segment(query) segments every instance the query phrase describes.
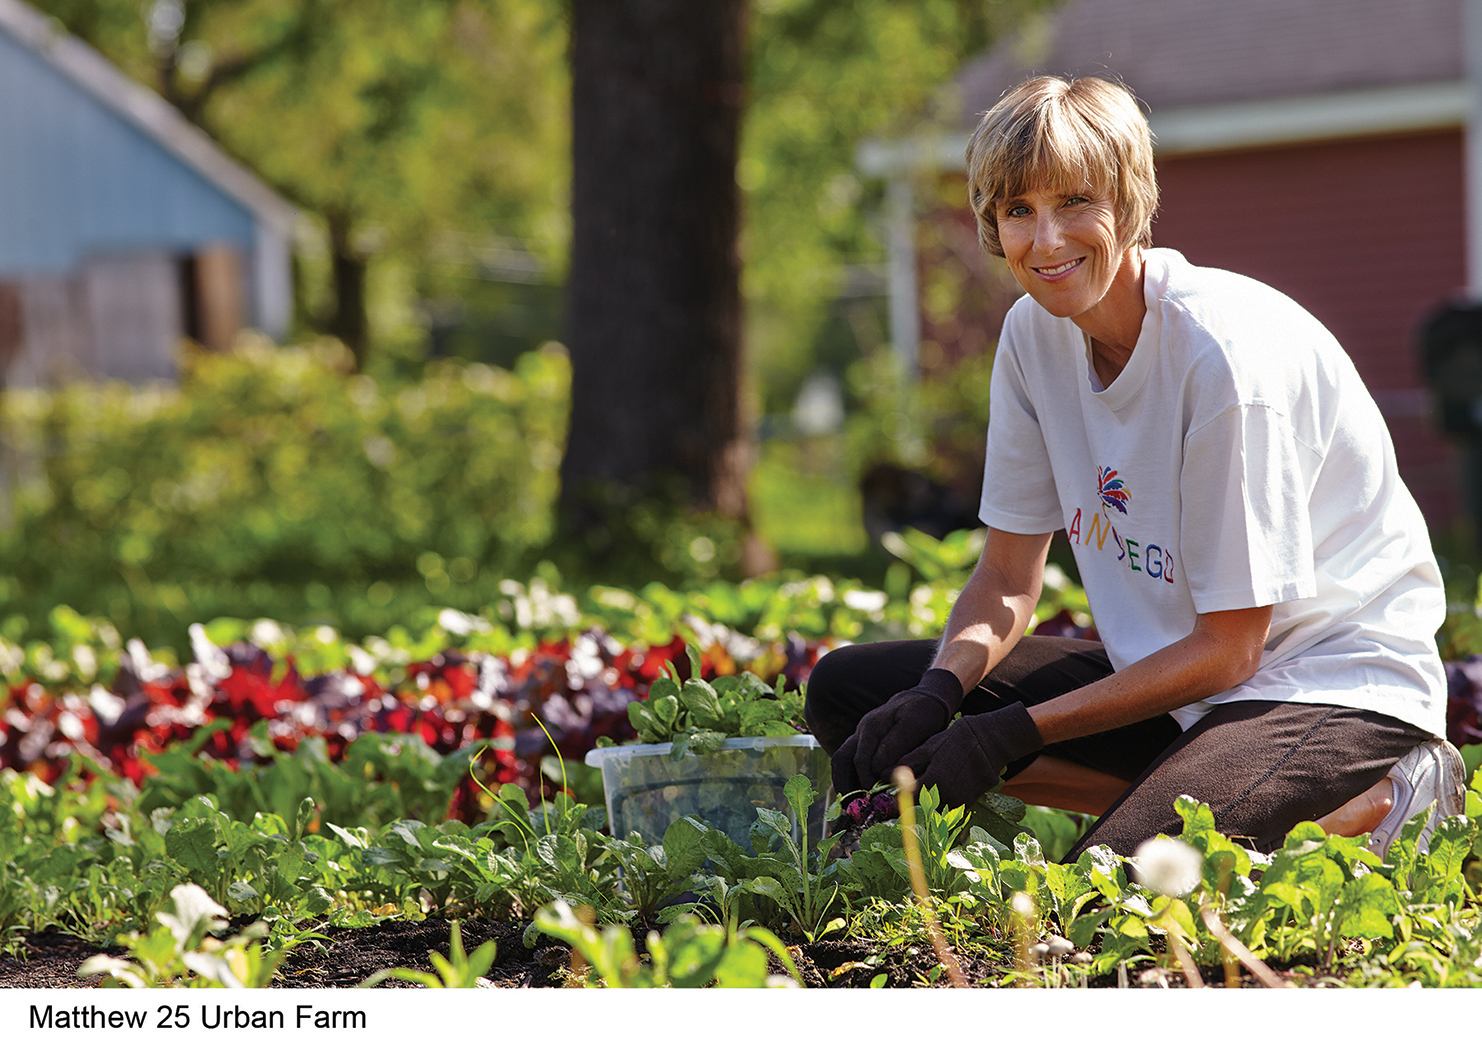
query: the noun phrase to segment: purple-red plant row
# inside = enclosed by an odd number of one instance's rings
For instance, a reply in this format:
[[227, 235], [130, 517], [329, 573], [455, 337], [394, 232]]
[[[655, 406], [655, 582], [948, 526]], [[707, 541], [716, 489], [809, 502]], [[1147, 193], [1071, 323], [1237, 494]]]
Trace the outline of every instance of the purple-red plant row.
[[[309, 677], [301, 676], [292, 657], [276, 660], [251, 642], [237, 641], [182, 669], [142, 664], [137, 651], [123, 654], [113, 683], [85, 688], [49, 688], [33, 678], [9, 685], [0, 706], [0, 767], [28, 771], [51, 784], [70, 769], [94, 769], [141, 783], [153, 770], [150, 757], [218, 722], [200, 751], [235, 768], [263, 759], [250, 735], [265, 721], [268, 739], [281, 751], [292, 752], [308, 737], [322, 737], [331, 759], [338, 760], [350, 742], [365, 733], [414, 734], [441, 755], [484, 741], [490, 745], [479, 758], [479, 778], [486, 783], [515, 783], [534, 796], [554, 789], [540, 768], [542, 758], [557, 751], [568, 765], [579, 763], [598, 738], [635, 739], [626, 712], [670, 662], [690, 674], [685, 642], [678, 637], [663, 645], [622, 645], [598, 628], [511, 655], [447, 650], [409, 666], [393, 681], [349, 668]], [[788, 688], [799, 688], [829, 642], [792, 636], [787, 642], [758, 647], [760, 654], [742, 664], [718, 641], [702, 652], [700, 674], [710, 678], [749, 669], [770, 683], [781, 674]], [[1448, 663], [1448, 737], [1458, 746], [1482, 743], [1482, 654]], [[467, 777], [454, 796], [449, 816], [479, 820], [479, 793]]]
[[[140, 650], [121, 654], [113, 683], [84, 689], [52, 689], [31, 678], [9, 686], [0, 709], [0, 767], [28, 771], [50, 784], [78, 765], [125, 777], [139, 785], [153, 770], [149, 757], [217, 722], [200, 752], [236, 768], [263, 759], [252, 733], [264, 721], [273, 747], [291, 753], [308, 737], [323, 737], [330, 759], [338, 761], [351, 741], [366, 733], [414, 734], [441, 755], [484, 741], [490, 745], [478, 758], [481, 782], [521, 784], [531, 796], [553, 790], [540, 766], [542, 757], [557, 752], [569, 766], [580, 761], [601, 735], [620, 741], [636, 738], [627, 718], [628, 703], [643, 698], [669, 662], [690, 674], [686, 643], [677, 636], [667, 644], [623, 646], [597, 628], [509, 656], [449, 649], [406, 667], [394, 682], [350, 668], [302, 677], [292, 656], [277, 660], [251, 642], [237, 641], [182, 669], [141, 665]], [[788, 688], [798, 688], [824, 647], [795, 637], [766, 648], [742, 667], [720, 642], [702, 651], [700, 674], [711, 678], [748, 669], [772, 682], [781, 674]], [[479, 819], [477, 791], [466, 777], [453, 799], [450, 816]]]

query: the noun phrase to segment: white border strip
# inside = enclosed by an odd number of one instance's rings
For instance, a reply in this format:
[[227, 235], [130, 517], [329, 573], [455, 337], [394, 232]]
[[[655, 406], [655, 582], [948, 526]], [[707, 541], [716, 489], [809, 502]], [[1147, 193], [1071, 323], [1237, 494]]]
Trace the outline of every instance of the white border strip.
[[1468, 117], [1464, 139], [1467, 270], [1467, 292], [1473, 302], [1482, 301], [1482, 0], [1466, 0], [1463, 10], [1463, 49], [1467, 79]]

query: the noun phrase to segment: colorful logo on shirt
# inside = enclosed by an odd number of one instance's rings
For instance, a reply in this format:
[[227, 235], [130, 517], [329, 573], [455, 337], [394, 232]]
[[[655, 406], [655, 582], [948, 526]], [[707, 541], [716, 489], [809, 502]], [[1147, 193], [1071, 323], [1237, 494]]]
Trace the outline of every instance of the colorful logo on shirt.
[[1116, 510], [1124, 515], [1128, 514], [1127, 506], [1132, 494], [1115, 469], [1098, 467], [1098, 491], [1103, 506]]
[[[1078, 561], [1091, 555], [1092, 550], [1111, 555], [1131, 573], [1139, 574], [1143, 578], [1174, 584], [1174, 553], [1164, 545], [1122, 536], [1113, 524], [1112, 510], [1128, 518], [1123, 526], [1137, 527], [1131, 520], [1128, 507], [1132, 494], [1129, 487], [1116, 470], [1097, 466], [1099, 507], [1094, 508], [1089, 521], [1084, 521], [1083, 510], [1077, 507], [1066, 528], [1067, 537], [1071, 544], [1084, 550], [1076, 553]], [[1109, 538], [1114, 547], [1106, 546]]]

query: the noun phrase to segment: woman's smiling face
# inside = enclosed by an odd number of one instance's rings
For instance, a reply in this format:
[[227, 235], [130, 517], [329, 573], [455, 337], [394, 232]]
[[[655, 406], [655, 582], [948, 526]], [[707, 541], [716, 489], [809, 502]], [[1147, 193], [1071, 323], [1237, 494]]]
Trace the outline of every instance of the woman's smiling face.
[[1115, 205], [1110, 195], [1089, 190], [1074, 192], [1034, 188], [995, 204], [998, 232], [1006, 262], [1017, 281], [1032, 298], [1054, 316], [1070, 318], [1082, 317], [1103, 301], [1131, 250], [1118, 237]]

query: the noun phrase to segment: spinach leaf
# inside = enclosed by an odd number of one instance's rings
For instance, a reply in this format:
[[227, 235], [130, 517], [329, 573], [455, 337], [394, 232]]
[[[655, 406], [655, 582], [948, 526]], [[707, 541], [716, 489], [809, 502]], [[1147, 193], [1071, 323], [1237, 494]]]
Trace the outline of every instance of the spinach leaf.
[[[628, 718], [642, 743], [672, 743], [674, 758], [688, 753], [707, 754], [720, 750], [724, 740], [731, 737], [787, 736], [806, 732], [801, 691], [787, 691], [781, 680], [772, 688], [751, 672], [705, 680], [694, 676], [681, 682], [670, 665], [671, 676], [654, 680], [647, 699], [629, 703]], [[692, 666], [699, 666], [698, 654], [691, 653]]]

